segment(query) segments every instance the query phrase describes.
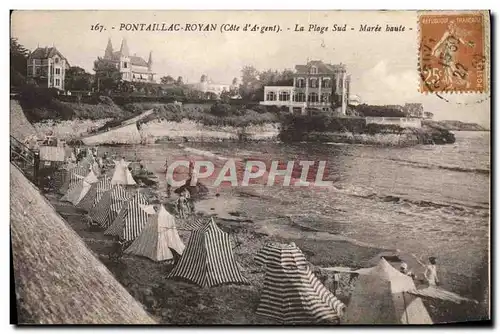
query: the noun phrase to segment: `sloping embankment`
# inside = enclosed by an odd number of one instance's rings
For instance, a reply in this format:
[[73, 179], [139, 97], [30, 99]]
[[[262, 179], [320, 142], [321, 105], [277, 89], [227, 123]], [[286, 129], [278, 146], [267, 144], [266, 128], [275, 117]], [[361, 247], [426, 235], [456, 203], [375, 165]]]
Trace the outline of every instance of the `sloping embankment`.
[[154, 322], [137, 301], [119, 284], [108, 270], [91, 252], [80, 238], [55, 211], [34, 185], [29, 182], [16, 167], [11, 164], [11, 235], [18, 317], [20, 323], [51, 324], [153, 324]]
[[37, 132], [31, 123], [29, 122], [24, 113], [23, 110], [18, 101], [14, 100], [10, 100], [10, 135], [22, 142], [23, 142], [26, 137], [32, 136], [36, 136]]
[[127, 120], [123, 121], [122, 124], [123, 125], [132, 124], [137, 122], [154, 113], [154, 109], [151, 109], [144, 112], [139, 115]]
[[113, 144], [141, 144], [141, 135], [137, 127], [136, 122], [131, 124], [123, 125], [97, 134], [88, 136], [81, 139], [84, 144], [90, 146], [94, 145]]

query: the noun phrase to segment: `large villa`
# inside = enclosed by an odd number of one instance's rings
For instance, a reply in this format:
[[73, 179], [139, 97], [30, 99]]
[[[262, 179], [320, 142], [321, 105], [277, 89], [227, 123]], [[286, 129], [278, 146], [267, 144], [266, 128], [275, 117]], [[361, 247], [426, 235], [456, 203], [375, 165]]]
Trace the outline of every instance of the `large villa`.
[[288, 107], [291, 113], [306, 113], [308, 109], [312, 108], [327, 112], [338, 112], [345, 115], [349, 99], [350, 77], [347, 73], [346, 66], [342, 64], [334, 65], [325, 63], [319, 60], [310, 61], [305, 65], [296, 65], [292, 86], [266, 86], [264, 90], [264, 100], [260, 104]]

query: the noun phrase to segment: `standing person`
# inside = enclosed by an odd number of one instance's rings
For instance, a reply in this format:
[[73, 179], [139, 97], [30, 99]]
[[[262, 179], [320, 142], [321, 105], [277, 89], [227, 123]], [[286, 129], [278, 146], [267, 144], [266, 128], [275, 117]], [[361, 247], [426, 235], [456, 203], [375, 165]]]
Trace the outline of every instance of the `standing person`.
[[167, 198], [170, 198], [171, 196], [171, 186], [170, 181], [168, 177], [168, 159], [165, 159], [165, 163], [164, 168], [165, 166], [166, 183], [166, 188]]
[[39, 179], [38, 181], [39, 176], [40, 160], [40, 154], [37, 150], [35, 153], [34, 151], [34, 159], [33, 163], [34, 165], [34, 174], [33, 174], [35, 182], [38, 186], [39, 182]]
[[189, 178], [191, 181], [193, 174], [194, 167], [194, 163], [193, 159], [190, 159], [189, 166]]
[[429, 286], [436, 286], [440, 284], [437, 274], [437, 270], [436, 263], [437, 265], [436, 257], [432, 256], [428, 258], [429, 264], [425, 264], [418, 258], [414, 255], [418, 263], [424, 267], [425, 267], [424, 277], [427, 282], [428, 282]]

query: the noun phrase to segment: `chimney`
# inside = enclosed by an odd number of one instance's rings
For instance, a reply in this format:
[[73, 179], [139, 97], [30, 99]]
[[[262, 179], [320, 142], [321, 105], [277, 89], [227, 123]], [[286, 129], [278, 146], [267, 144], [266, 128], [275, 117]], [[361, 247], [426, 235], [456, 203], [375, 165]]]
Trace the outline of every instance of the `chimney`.
[[147, 65], [148, 63], [148, 70], [151, 71], [153, 63], [152, 56], [152, 51], [150, 51], [148, 62]]

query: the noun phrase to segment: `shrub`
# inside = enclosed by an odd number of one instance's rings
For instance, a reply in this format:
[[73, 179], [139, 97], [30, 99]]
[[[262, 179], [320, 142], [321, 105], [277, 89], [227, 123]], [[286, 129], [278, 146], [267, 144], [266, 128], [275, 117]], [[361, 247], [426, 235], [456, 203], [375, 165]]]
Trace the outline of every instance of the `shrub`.
[[209, 109], [210, 113], [216, 116], [229, 116], [231, 113], [231, 106], [228, 104], [220, 103], [216, 103]]

